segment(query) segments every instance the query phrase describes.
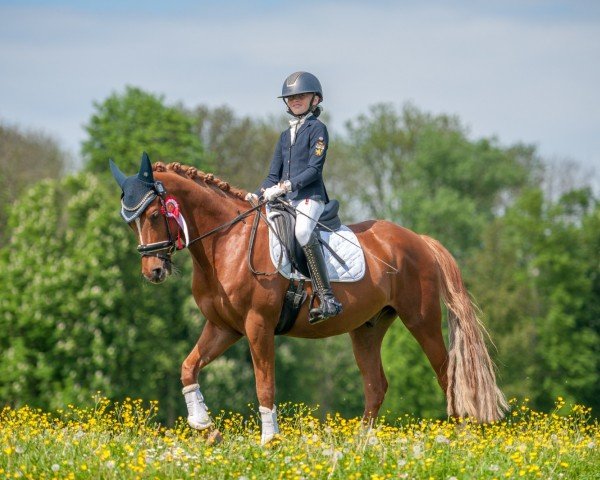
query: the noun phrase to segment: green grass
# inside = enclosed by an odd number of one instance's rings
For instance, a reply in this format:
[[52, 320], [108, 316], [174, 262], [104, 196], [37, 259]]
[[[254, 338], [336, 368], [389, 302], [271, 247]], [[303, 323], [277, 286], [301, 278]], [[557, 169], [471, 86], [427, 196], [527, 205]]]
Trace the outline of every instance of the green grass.
[[600, 470], [599, 440], [600, 430], [597, 422], [591, 419], [589, 409], [577, 405], [567, 408], [559, 398], [554, 412], [544, 413], [533, 411], [524, 403], [518, 405], [513, 401], [512, 411], [504, 421], [484, 426], [469, 422], [443, 421], [411, 418], [383, 419], [371, 430], [364, 429], [359, 419], [343, 419], [338, 414], [319, 421], [311, 409], [303, 405], [279, 405], [281, 437], [265, 447], [259, 446], [260, 428], [256, 417], [245, 418], [238, 414], [222, 414], [216, 417], [216, 425], [224, 439], [216, 443], [210, 432], [202, 433], [190, 430], [181, 418], [174, 428], [165, 428], [152, 421], [158, 407], [155, 403], [145, 406], [138, 400], [114, 403], [98, 397], [95, 407], [81, 409], [71, 406], [63, 411], [47, 412], [27, 407], [16, 409], [5, 407], [0, 414], [0, 478], [60, 479], [71, 478], [132, 479], [139, 478], [282, 479], [306, 478], [363, 479], [403, 478], [416, 479], [480, 479], [531, 478], [598, 479]]

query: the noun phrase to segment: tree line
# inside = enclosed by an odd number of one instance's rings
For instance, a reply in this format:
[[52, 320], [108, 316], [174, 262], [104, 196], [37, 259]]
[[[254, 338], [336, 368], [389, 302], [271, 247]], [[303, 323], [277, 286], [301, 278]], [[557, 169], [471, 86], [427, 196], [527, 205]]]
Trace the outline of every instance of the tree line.
[[[81, 152], [84, 163], [78, 172], [67, 174], [68, 159], [52, 139], [0, 123], [0, 284], [0, 403], [60, 408], [70, 403], [89, 404], [97, 390], [114, 399], [131, 397], [160, 400], [162, 420], [171, 422], [185, 410], [180, 392], [179, 365], [198, 337], [204, 320], [190, 295], [191, 263], [185, 252], [175, 256], [178, 276], [157, 287], [141, 279], [135, 238], [119, 216], [119, 190], [107, 170], [108, 157], [113, 158], [124, 172], [135, 174], [143, 149], [153, 161], [178, 161], [208, 171], [237, 186], [253, 191], [265, 176], [276, 140], [287, 124], [284, 117], [262, 118], [241, 117], [228, 107], [166, 105], [164, 98], [132, 86], [95, 104]], [[343, 223], [382, 217], [440, 240], [459, 260], [467, 285], [482, 310], [503, 391], [510, 397], [528, 398], [535, 408], [550, 409], [557, 396], [598, 409], [600, 402], [600, 208], [597, 194], [574, 174], [573, 165], [559, 165], [560, 177], [530, 144], [503, 145], [495, 138], [472, 139], [458, 117], [428, 114], [411, 105], [379, 104], [344, 124], [344, 132], [333, 132], [324, 174], [330, 195], [340, 200]], [[321, 340], [277, 339], [277, 384], [279, 401], [300, 401], [351, 416], [362, 413], [362, 387], [347, 335]], [[382, 411], [437, 417], [444, 415], [444, 399], [423, 353], [398, 319], [383, 342], [383, 358], [390, 389]], [[252, 366], [247, 344], [242, 340], [202, 372], [199, 378], [210, 408], [242, 411], [255, 400]]]

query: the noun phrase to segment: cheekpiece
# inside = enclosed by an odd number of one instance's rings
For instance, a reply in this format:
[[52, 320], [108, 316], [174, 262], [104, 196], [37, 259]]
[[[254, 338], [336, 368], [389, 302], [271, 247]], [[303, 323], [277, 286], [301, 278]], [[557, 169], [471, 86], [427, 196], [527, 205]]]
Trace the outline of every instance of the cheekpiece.
[[148, 155], [144, 151], [142, 158], [139, 173], [128, 177], [119, 170], [115, 163], [111, 159], [109, 162], [112, 174], [122, 190], [121, 201], [121, 215], [126, 222], [130, 223], [141, 215], [149, 205], [157, 197], [157, 186], [153, 176], [152, 167]]

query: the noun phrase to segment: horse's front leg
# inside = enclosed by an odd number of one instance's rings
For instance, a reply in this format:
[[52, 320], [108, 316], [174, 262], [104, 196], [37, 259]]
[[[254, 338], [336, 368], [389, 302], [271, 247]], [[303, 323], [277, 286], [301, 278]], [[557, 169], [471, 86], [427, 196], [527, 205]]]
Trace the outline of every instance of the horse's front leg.
[[255, 375], [256, 388], [262, 425], [261, 432], [261, 445], [268, 443], [279, 433], [275, 402], [275, 350], [274, 327], [266, 322], [263, 317], [257, 314], [249, 313], [246, 324], [246, 332], [251, 352]]
[[193, 428], [203, 430], [211, 426], [212, 422], [197, 380], [199, 371], [219, 356], [230, 346], [241, 338], [240, 334], [234, 331], [221, 328], [207, 320], [200, 337], [195, 346], [182, 364], [181, 373], [181, 379], [184, 387], [182, 391], [186, 402], [188, 413], [187, 423]]

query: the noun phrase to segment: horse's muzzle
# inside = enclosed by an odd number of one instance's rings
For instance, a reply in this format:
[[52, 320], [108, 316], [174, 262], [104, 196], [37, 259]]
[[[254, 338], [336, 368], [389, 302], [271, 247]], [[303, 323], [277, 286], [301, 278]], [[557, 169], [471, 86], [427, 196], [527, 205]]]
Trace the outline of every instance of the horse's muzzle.
[[152, 283], [157, 284], [162, 283], [172, 273], [172, 264], [170, 259], [163, 259], [155, 257], [144, 257], [142, 269], [142, 272], [145, 278]]

